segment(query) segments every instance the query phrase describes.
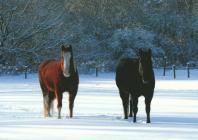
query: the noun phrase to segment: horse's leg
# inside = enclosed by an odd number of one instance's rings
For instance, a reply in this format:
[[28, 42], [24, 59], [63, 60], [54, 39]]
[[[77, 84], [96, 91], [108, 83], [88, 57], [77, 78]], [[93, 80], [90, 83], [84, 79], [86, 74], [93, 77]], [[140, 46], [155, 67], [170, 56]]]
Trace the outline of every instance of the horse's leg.
[[133, 113], [132, 108], [133, 108], [133, 104], [131, 94], [130, 97], [129, 103], [130, 105], [129, 106], [130, 110], [129, 117], [133, 117]]
[[74, 102], [77, 92], [78, 91], [72, 91], [74, 92], [69, 92], [69, 104], [70, 118], [74, 117], [73, 116], [73, 112]]
[[48, 92], [45, 87], [45, 86], [42, 81], [43, 80], [39, 79], [40, 85], [42, 91], [43, 97], [43, 101], [44, 113], [44, 117], [48, 117], [49, 116], [48, 112], [49, 106], [48, 105], [49, 99]]
[[124, 119], [128, 119], [128, 110], [129, 104], [128, 106], [129, 102], [129, 93], [120, 91], [120, 96], [122, 100], [123, 107], [124, 113]]
[[150, 120], [150, 106], [152, 99], [152, 97], [145, 97], [145, 103], [146, 109], [147, 119], [147, 123], [148, 123], [152, 122]]
[[49, 117], [49, 107], [50, 109], [49, 102], [49, 95], [47, 94], [43, 94], [43, 98], [44, 112], [44, 117]]
[[58, 119], [61, 119], [61, 112], [62, 104], [62, 100], [63, 96], [62, 93], [56, 91], [55, 96], [56, 94], [57, 103], [58, 115]]
[[134, 97], [132, 98], [133, 106], [133, 111], [134, 115], [133, 122], [136, 122], [136, 115], [138, 111], [138, 97]]
[[48, 107], [49, 105], [48, 112], [50, 118], [51, 116], [51, 115], [50, 111], [53, 110], [53, 101], [55, 97], [55, 96], [54, 92], [49, 92], [49, 102]]

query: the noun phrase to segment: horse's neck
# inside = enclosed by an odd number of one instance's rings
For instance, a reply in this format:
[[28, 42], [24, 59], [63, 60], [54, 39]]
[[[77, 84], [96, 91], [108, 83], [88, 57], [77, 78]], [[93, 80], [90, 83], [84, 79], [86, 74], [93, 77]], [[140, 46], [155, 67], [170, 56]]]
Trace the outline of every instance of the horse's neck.
[[71, 59], [71, 64], [70, 65], [73, 71], [74, 69], [75, 71], [74, 61], [73, 56]]
[[73, 59], [73, 65], [74, 71], [76, 74], [77, 70], [77, 65], [75, 61]]
[[151, 69], [150, 67], [147, 72], [148, 72], [148, 79], [149, 81], [153, 81], [155, 79], [154, 74], [154, 72], [152, 67], [151, 65]]
[[[146, 71], [146, 73], [148, 77], [147, 77], [149, 81], [153, 81], [154, 79], [154, 73], [152, 64], [152, 60], [150, 63], [149, 61]], [[141, 77], [143, 77], [143, 75], [144, 74], [140, 73]]]

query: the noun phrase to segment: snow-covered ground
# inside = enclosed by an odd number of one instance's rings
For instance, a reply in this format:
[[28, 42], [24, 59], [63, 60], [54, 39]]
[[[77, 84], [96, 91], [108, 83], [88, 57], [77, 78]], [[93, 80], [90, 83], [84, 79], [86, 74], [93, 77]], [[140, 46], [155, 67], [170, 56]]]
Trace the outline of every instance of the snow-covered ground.
[[68, 118], [68, 106], [67, 93], [64, 94], [62, 113], [62, 119], [57, 119], [57, 112], [55, 107], [53, 118], [44, 118], [43, 115], [42, 97], [38, 81], [37, 74], [28, 75], [28, 79], [24, 80], [24, 75], [14, 76], [0, 76], [0, 140], [52, 140], [56, 139], [73, 140], [124, 140], [143, 140], [147, 139], [158, 140], [179, 140], [183, 139], [196, 140], [198, 139], [198, 70], [192, 70], [190, 79], [186, 78], [186, 71], [178, 71], [177, 78], [175, 81], [172, 77], [172, 71], [167, 71], [167, 76], [163, 77], [161, 70], [156, 70], [156, 83], [155, 94], [152, 102], [151, 119], [151, 124], [145, 124], [146, 116], [143, 96], [139, 98], [139, 109], [137, 119], [137, 123], [132, 123], [132, 118], [128, 120], [123, 120], [123, 112], [121, 102], [117, 88], [115, 84], [113, 73], [107, 74], [100, 74], [97, 78], [92, 75], [81, 75], [80, 80], [79, 91], [75, 101], [74, 114], [74, 118]]

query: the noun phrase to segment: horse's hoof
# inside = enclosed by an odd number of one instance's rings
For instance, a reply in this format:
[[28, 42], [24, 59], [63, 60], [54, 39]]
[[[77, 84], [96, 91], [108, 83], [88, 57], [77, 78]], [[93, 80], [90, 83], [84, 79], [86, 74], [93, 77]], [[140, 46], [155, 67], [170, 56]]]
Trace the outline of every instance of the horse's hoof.
[[151, 123], [150, 119], [148, 122], [147, 120], [147, 123]]
[[129, 117], [133, 117], [132, 113], [131, 115], [130, 113]]

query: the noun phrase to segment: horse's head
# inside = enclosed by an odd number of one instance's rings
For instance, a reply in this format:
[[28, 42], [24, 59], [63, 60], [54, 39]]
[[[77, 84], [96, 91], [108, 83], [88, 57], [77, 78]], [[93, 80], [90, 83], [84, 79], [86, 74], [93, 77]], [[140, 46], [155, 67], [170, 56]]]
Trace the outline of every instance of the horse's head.
[[72, 50], [72, 46], [70, 45], [63, 45], [61, 48], [61, 53], [62, 61], [62, 65], [63, 75], [66, 77], [70, 77], [71, 71], [70, 73], [70, 69], [72, 61], [73, 55]]
[[150, 76], [152, 69], [152, 62], [151, 58], [152, 54], [151, 53], [151, 49], [147, 49], [143, 50], [144, 49], [139, 49], [139, 59], [140, 57], [139, 62], [140, 60], [139, 65], [139, 70], [142, 77], [142, 79], [144, 84], [149, 83], [151, 75]]

